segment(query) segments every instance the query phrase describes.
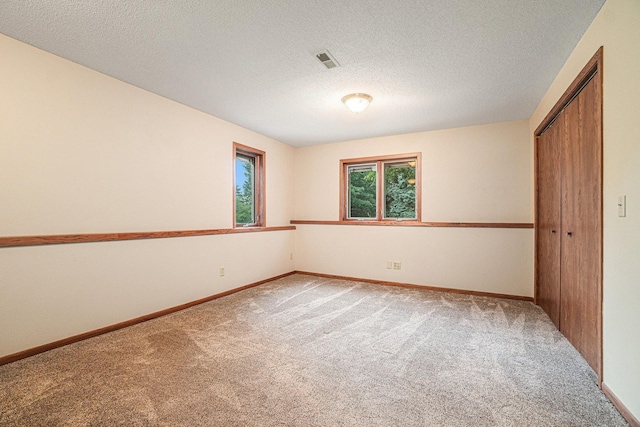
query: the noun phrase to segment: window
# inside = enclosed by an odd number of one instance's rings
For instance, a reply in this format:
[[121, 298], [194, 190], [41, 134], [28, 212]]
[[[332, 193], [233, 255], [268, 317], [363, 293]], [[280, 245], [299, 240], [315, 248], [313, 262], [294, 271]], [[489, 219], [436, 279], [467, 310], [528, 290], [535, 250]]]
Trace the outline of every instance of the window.
[[421, 153], [412, 153], [401, 155], [341, 160], [341, 187], [340, 200], [341, 220], [345, 221], [356, 220], [364, 221], [401, 220], [420, 221], [420, 199], [420, 186], [421, 178], [420, 167]]
[[266, 153], [256, 149], [236, 143], [234, 143], [234, 210], [233, 214], [235, 227], [257, 226], [258, 227], [265, 226], [265, 165]]

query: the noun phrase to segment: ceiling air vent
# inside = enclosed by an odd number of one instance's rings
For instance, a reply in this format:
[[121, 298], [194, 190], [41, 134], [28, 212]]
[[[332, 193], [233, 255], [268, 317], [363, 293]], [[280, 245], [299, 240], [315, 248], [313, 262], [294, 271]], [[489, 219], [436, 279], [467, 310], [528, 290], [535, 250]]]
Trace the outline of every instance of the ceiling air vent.
[[328, 50], [324, 50], [315, 54], [316, 58], [328, 69], [329, 69], [341, 66], [340, 65], [331, 54]]

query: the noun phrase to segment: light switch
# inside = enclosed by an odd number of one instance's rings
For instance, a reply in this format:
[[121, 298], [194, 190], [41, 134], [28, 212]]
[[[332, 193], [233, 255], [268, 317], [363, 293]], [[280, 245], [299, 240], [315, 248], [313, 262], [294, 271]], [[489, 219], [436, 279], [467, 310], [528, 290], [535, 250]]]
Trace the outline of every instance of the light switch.
[[619, 195], [618, 198], [618, 216], [621, 217], [626, 217], [626, 195]]

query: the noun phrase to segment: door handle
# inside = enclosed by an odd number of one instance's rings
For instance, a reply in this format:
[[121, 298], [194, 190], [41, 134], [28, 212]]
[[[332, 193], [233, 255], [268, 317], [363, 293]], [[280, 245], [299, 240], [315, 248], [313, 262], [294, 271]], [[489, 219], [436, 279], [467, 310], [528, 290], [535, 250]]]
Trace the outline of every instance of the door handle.
[[572, 236], [572, 232], [567, 232], [567, 236], [571, 237]]
[[556, 233], [556, 230], [551, 230], [551, 233], [554, 234]]

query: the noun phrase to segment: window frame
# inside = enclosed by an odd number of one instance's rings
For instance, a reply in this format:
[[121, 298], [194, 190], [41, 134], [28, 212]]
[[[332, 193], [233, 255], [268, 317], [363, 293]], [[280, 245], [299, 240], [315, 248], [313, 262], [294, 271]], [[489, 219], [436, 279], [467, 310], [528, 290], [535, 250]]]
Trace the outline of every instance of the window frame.
[[[421, 180], [422, 176], [421, 169], [421, 152], [379, 156], [365, 157], [340, 160], [340, 221], [349, 222], [362, 222], [393, 223], [402, 222], [417, 223], [421, 222], [422, 189]], [[404, 162], [415, 161], [416, 211], [416, 218], [384, 218], [384, 212], [385, 208], [384, 201], [384, 164], [391, 163]], [[349, 218], [349, 183], [348, 170], [350, 166], [365, 165], [376, 164], [376, 218]]]
[[[266, 227], [266, 192], [266, 152], [235, 142], [233, 144], [233, 207], [232, 218], [233, 228], [262, 227]], [[249, 157], [254, 159], [254, 202], [254, 222], [245, 224], [236, 222], [236, 204], [237, 200], [236, 190], [237, 186], [236, 181], [236, 166], [238, 155], [245, 157]]]

